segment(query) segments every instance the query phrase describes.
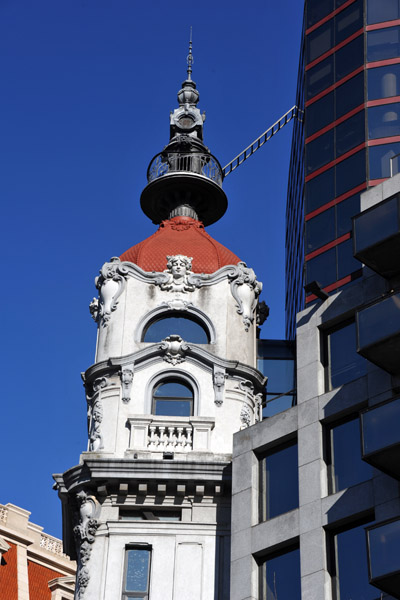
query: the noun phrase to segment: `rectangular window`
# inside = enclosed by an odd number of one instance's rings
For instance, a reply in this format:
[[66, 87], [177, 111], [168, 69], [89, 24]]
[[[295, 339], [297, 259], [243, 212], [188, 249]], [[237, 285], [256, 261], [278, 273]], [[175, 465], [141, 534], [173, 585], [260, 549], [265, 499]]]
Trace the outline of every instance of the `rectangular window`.
[[[315, 250], [335, 239], [335, 208], [333, 207], [328, 209], [306, 222], [306, 254]], [[349, 224], [349, 230], [351, 226], [351, 221]]]
[[296, 404], [295, 350], [295, 346], [292, 342], [285, 340], [265, 340], [259, 339], [257, 345], [257, 368], [264, 374], [268, 376], [268, 381], [266, 399], [266, 405], [263, 409], [263, 418], [269, 417], [284, 411]]
[[[390, 159], [400, 153], [400, 143], [390, 143], [392, 144], [387, 144], [375, 146], [369, 148], [369, 161], [370, 179], [378, 179], [390, 177]], [[400, 170], [400, 162], [397, 157], [393, 162], [394, 174], [398, 173]]]
[[355, 194], [357, 195], [352, 196], [341, 202], [336, 205], [336, 236], [339, 237], [344, 234], [352, 230], [352, 217], [360, 212], [360, 194]]
[[305, 191], [306, 213], [312, 212], [330, 201], [335, 197], [335, 168], [331, 168], [315, 177], [305, 184]]
[[334, 10], [334, 4], [333, 0], [308, 0], [307, 5], [307, 29], [313, 25], [318, 22]]
[[307, 36], [306, 35], [307, 57], [307, 63], [310, 63], [332, 48], [334, 44], [333, 18], [319, 27]]
[[400, 103], [393, 103], [380, 106], [372, 107], [368, 109], [368, 120], [369, 138], [371, 139], [384, 138], [394, 136], [400, 134]]
[[362, 376], [366, 373], [366, 361], [356, 352], [356, 333], [355, 322], [351, 321], [341, 325], [325, 334], [326, 390], [333, 389], [358, 378]]
[[353, 241], [351, 238], [337, 245], [337, 276], [338, 280], [339, 280], [352, 273], [353, 273], [362, 268], [362, 265], [360, 261], [354, 258], [353, 251]]
[[370, 69], [368, 69], [368, 99], [370, 100], [383, 98], [387, 98], [400, 95], [400, 63], [388, 66]]
[[350, 36], [363, 27], [363, 11], [362, 0], [358, 0], [335, 16], [335, 46]]
[[356, 114], [339, 125], [335, 128], [336, 142], [336, 159], [365, 141], [365, 115], [364, 111], [361, 111]]
[[306, 81], [307, 99], [309, 99], [316, 95], [334, 83], [334, 61], [333, 54], [306, 72]]
[[365, 181], [366, 177], [365, 150], [362, 150], [344, 160], [336, 165], [336, 195], [339, 196], [350, 190]]
[[335, 52], [335, 81], [338, 81], [362, 65], [364, 61], [364, 36], [360, 35], [351, 42]]
[[308, 174], [330, 162], [334, 159], [334, 130], [332, 129], [327, 132], [306, 145], [306, 173]]
[[334, 600], [354, 599], [371, 600], [376, 600], [377, 596], [377, 590], [369, 584], [366, 541], [364, 528], [366, 523], [371, 521], [358, 521], [356, 525], [350, 528], [348, 527], [344, 530], [338, 530], [335, 534], [331, 534], [328, 539], [329, 559], [329, 567], [332, 578], [332, 591]]
[[400, 18], [400, 4], [399, 0], [368, 0], [367, 7], [367, 20], [368, 24], [371, 24], [393, 20]]
[[298, 447], [296, 441], [292, 441], [282, 446], [272, 449], [263, 456], [260, 461], [260, 521], [268, 520], [297, 508], [299, 504], [298, 479]]
[[306, 128], [306, 137], [310, 136], [330, 123], [335, 120], [334, 109], [334, 93], [333, 91], [312, 104], [306, 109], [307, 117], [305, 122]]
[[336, 281], [336, 248], [331, 248], [306, 262], [306, 283], [310, 283], [316, 281], [323, 287], [324, 287]]
[[301, 600], [300, 567], [300, 552], [298, 547], [296, 548], [287, 549], [283, 552], [269, 556], [262, 561], [260, 565], [260, 600]]
[[127, 547], [125, 553], [125, 563], [122, 599], [125, 600], [133, 598], [148, 599], [149, 595], [151, 547], [143, 545], [144, 546], [137, 546]]
[[388, 59], [397, 57], [400, 53], [400, 27], [397, 26], [393, 27], [367, 32], [367, 61], [370, 62]]
[[332, 494], [372, 478], [372, 470], [371, 466], [362, 460], [361, 453], [360, 420], [358, 414], [347, 418], [326, 428], [326, 460], [328, 467], [328, 475], [329, 493]]
[[335, 92], [336, 104], [336, 120], [351, 110], [364, 103], [364, 73], [360, 73], [354, 77], [353, 77], [343, 84], [336, 88]]

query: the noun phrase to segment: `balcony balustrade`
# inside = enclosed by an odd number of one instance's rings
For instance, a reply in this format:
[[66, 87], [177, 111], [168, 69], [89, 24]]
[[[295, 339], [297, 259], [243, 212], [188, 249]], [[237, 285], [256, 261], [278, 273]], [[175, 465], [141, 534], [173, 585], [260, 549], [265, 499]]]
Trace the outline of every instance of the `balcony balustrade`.
[[357, 350], [361, 355], [390, 373], [397, 375], [400, 374], [400, 362], [399, 358], [400, 346], [400, 292], [389, 296], [369, 306], [360, 310], [356, 314], [357, 344]]
[[152, 160], [148, 168], [147, 177], [149, 183], [161, 177], [172, 174], [183, 173], [188, 173], [203, 176], [213, 181], [221, 187], [223, 178], [223, 171], [217, 159], [210, 154], [190, 153], [186, 154], [178, 153], [158, 153]]
[[394, 399], [362, 411], [360, 415], [362, 448], [362, 457], [365, 461], [381, 470], [400, 480], [400, 397]]
[[129, 450], [143, 450], [155, 452], [162, 452], [185, 453], [192, 451], [210, 451], [211, 447], [211, 432], [214, 426], [215, 422], [214, 418], [200, 417], [173, 417], [150, 415], [145, 415], [128, 418], [128, 422], [131, 430]]
[[389, 278], [400, 273], [400, 263], [399, 259], [400, 251], [400, 194], [384, 201], [357, 215], [353, 219], [353, 231], [354, 257], [384, 277]]
[[368, 563], [370, 583], [384, 592], [388, 593], [394, 598], [400, 599], [400, 519], [396, 519], [375, 525], [366, 528], [368, 552]]

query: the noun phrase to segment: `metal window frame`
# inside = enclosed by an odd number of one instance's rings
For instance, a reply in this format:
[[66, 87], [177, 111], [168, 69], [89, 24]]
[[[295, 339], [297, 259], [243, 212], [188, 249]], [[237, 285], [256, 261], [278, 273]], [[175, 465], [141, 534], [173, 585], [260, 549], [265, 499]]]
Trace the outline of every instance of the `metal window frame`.
[[[152, 545], [145, 543], [133, 543], [125, 546], [124, 551], [124, 570], [123, 579], [122, 600], [137, 599], [149, 600], [150, 596], [150, 583], [151, 579], [152, 557]], [[147, 588], [146, 592], [132, 592], [126, 590], [126, 583], [128, 563], [128, 552], [131, 550], [147, 550], [149, 553], [149, 563], [147, 577]]]

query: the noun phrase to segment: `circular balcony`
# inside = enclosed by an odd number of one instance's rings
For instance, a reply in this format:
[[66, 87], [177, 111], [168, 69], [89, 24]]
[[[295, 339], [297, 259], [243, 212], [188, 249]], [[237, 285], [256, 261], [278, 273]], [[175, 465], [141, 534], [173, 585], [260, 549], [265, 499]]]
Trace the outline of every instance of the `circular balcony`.
[[223, 172], [220, 164], [216, 158], [210, 154], [198, 153], [163, 152], [156, 155], [150, 163], [147, 173], [148, 184], [143, 191], [141, 197], [141, 207], [145, 214], [157, 224], [166, 219], [170, 218], [171, 212], [181, 205], [190, 206], [196, 213], [204, 225], [210, 225], [222, 217], [227, 207], [227, 198], [222, 188]]

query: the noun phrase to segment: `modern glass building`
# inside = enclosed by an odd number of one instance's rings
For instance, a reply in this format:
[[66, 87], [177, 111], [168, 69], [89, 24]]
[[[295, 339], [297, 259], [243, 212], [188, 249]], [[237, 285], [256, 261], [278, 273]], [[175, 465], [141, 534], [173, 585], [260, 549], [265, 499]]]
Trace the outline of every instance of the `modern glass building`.
[[304, 129], [299, 122], [294, 130], [287, 204], [286, 277], [287, 337], [293, 340], [295, 333], [295, 314], [316, 298], [311, 292], [304, 296], [303, 286], [316, 280], [326, 292], [330, 293], [355, 280], [361, 275], [360, 264], [353, 256], [351, 234], [352, 225], [351, 218], [360, 211], [360, 193], [389, 177], [391, 172], [398, 172], [398, 156], [400, 149], [400, 0], [308, 0], [305, 4], [304, 31], [298, 81], [297, 104], [305, 108]]

